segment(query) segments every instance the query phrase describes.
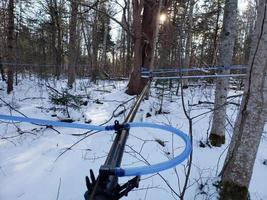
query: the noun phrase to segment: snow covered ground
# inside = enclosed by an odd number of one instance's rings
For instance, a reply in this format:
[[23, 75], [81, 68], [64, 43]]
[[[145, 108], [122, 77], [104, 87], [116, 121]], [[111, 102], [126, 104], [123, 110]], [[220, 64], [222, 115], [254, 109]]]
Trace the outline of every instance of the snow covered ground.
[[[99, 168], [104, 162], [114, 137], [113, 132], [103, 132], [97, 133], [87, 138], [61, 155], [67, 149], [74, 143], [84, 137], [85, 130], [62, 128], [55, 127], [56, 131], [46, 127], [23, 123], [8, 123], [0, 120], [0, 200], [7, 200], [54, 200], [58, 199], [67, 200], [78, 200], [83, 199], [83, 195], [86, 190], [85, 177], [91, 168], [97, 174]], [[193, 120], [193, 162], [189, 185], [184, 199], [217, 199], [216, 189], [213, 185], [216, 180], [216, 175], [220, 172], [232, 132], [232, 126], [239, 108], [233, 104], [228, 105], [228, 121], [226, 142], [227, 144], [220, 148], [201, 147], [200, 143], [206, 141], [211, 119], [211, 112], [207, 112], [214, 106], [206, 103], [194, 106], [200, 101], [211, 102], [214, 97], [214, 88], [210, 86], [194, 86], [185, 90], [185, 102], [191, 116], [201, 115]], [[88, 101], [79, 110], [69, 109], [70, 116], [78, 123], [83, 123], [91, 120], [91, 124], [101, 124], [108, 121], [109, 126], [116, 120], [122, 121], [127, 113], [123, 113], [124, 108], [128, 111], [134, 100], [132, 100], [122, 106], [118, 106], [133, 97], [124, 94], [126, 82], [120, 81], [100, 81], [97, 86], [85, 80], [79, 80], [71, 93], [83, 95], [83, 101]], [[44, 81], [37, 81], [34, 77], [19, 82], [13, 94], [7, 96], [4, 83], [0, 81], [0, 98], [10, 105], [9, 107], [0, 99], [0, 113], [21, 116], [18, 111], [29, 117], [54, 120], [65, 117], [62, 111], [62, 107], [53, 105], [48, 98], [51, 91]], [[152, 164], [166, 160], [179, 153], [183, 147], [180, 139], [156, 129], [145, 129], [137, 128], [131, 130], [123, 160], [122, 167], [142, 166], [147, 161]], [[142, 103], [134, 121], [144, 121], [171, 125], [183, 131], [188, 133], [188, 122], [183, 112], [180, 94], [175, 96], [176, 87], [172, 87], [172, 92], [165, 91], [163, 106], [164, 114], [155, 114], [159, 110], [161, 89], [157, 89], [153, 83], [150, 98]], [[140, 187], [122, 199], [132, 200], [143, 199], [179, 199], [170, 188], [179, 194], [185, 179], [184, 172], [186, 161], [175, 168], [161, 172], [162, 178], [158, 175], [142, 176]], [[267, 177], [267, 166], [262, 164], [267, 157], [267, 134], [265, 134], [260, 145], [250, 186], [251, 199], [256, 200], [267, 199], [266, 181]], [[49, 82], [50, 86], [60, 91], [66, 87], [66, 80], [55, 83]], [[229, 95], [241, 94], [241, 92], [232, 90]], [[229, 99], [235, 103], [240, 103], [240, 98]], [[126, 182], [128, 178], [121, 178], [120, 183]], [[116, 108], [115, 117], [111, 118], [113, 112]]]

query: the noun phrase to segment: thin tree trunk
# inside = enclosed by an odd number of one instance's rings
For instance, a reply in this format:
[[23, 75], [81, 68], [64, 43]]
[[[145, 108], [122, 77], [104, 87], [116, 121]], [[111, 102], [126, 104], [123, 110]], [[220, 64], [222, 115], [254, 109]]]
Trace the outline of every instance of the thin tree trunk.
[[261, 0], [259, 4], [255, 33], [253, 39], [253, 43], [246, 80], [244, 94], [238, 116], [234, 127], [234, 131], [222, 173], [222, 189], [220, 194], [222, 200], [232, 200], [236, 199], [243, 200], [247, 199], [248, 189], [252, 174], [257, 152], [267, 117], [267, 44], [266, 46], [267, 39], [267, 0]]
[[76, 72], [75, 67], [76, 69], [77, 47], [77, 28], [76, 30], [77, 25], [77, 21], [78, 5], [78, 1], [74, 0], [72, 0], [71, 3], [71, 15], [69, 31], [70, 29], [69, 47], [69, 57], [68, 76], [68, 85], [71, 89], [73, 85], [73, 84], [75, 81]]
[[[193, 12], [194, 4], [194, 0], [190, 0], [189, 2], [189, 6], [188, 21], [187, 38], [186, 44], [185, 55], [185, 68], [189, 68], [190, 66], [190, 57], [192, 42], [192, 33], [193, 17]], [[184, 79], [183, 82], [183, 88], [187, 88], [188, 86], [188, 79]], [[187, 75], [187, 73], [184, 74]]]
[[[128, 76], [131, 66], [131, 35], [129, 34], [126, 35], [127, 45], [127, 49], [126, 64], [126, 76]], [[127, 6], [126, 4], [127, 12], [127, 20], [128, 30], [131, 30], [130, 23], [131, 23], [131, 19], [130, 4], [130, 0], [127, 0]]]
[[[92, 62], [91, 51], [90, 52], [91, 46], [91, 40], [88, 28], [87, 26], [87, 30], [85, 33], [84, 21], [82, 21], [82, 33], [84, 38], [86, 49], [88, 56], [88, 58], [90, 65], [89, 67], [92, 67], [91, 62]], [[87, 31], [87, 35], [86, 33]]]
[[94, 21], [92, 31], [92, 71], [91, 78], [93, 82], [96, 82], [97, 77], [99, 72], [98, 71], [98, 48], [99, 44], [98, 40], [99, 40], [97, 33], [98, 27], [98, 13], [99, 12], [95, 11]]
[[[7, 60], [9, 63], [13, 63], [14, 61], [14, 20], [15, 16], [14, 15], [14, 0], [9, 0], [8, 7], [8, 22], [7, 41]], [[10, 94], [13, 90], [13, 76], [14, 72], [13, 67], [12, 65], [9, 65], [7, 69], [7, 93]]]
[[[233, 51], [234, 47], [234, 43], [236, 35], [237, 7], [237, 0], [226, 0], [225, 5], [224, 11], [223, 28], [221, 35], [221, 43], [219, 49], [219, 64], [222, 66], [230, 66], [232, 63]], [[212, 145], [215, 146], [220, 146], [225, 143], [225, 136], [226, 114], [226, 105], [228, 88], [229, 82], [228, 78], [224, 78], [222, 79], [217, 79], [216, 83], [215, 102], [214, 107], [215, 105], [215, 110], [213, 114], [213, 118], [211, 132], [209, 137]], [[226, 73], [228, 72], [223, 72]]]
[[108, 32], [109, 26], [106, 18], [105, 17], [104, 27], [104, 31], [103, 46], [101, 60], [101, 69], [105, 71], [106, 71], [107, 67], [107, 61], [106, 63], [107, 57], [107, 46]]
[[56, 76], [57, 80], [59, 80], [61, 71], [62, 57], [62, 45], [61, 22], [61, 12], [57, 4], [57, 0], [54, 0], [55, 8], [56, 12], [55, 13], [55, 19], [57, 31], [57, 40], [56, 57]]
[[0, 69], [2, 81], [6, 81], [3, 67], [2, 62], [2, 58], [0, 55]]
[[216, 24], [214, 36], [213, 45], [213, 49], [211, 53], [211, 65], [215, 65], [216, 64], [217, 54], [217, 42], [219, 27], [219, 21], [220, 15], [221, 5], [220, 1], [222, 0], [217, 0], [217, 9]]

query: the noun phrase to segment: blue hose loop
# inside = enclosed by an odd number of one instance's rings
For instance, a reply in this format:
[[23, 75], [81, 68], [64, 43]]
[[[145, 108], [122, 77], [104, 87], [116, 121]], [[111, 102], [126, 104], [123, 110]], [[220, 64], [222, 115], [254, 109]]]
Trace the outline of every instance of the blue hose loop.
[[192, 147], [191, 140], [186, 134], [179, 130], [173, 127], [169, 126], [150, 123], [136, 122], [132, 123], [129, 123], [130, 127], [130, 128], [139, 127], [152, 128], [164, 130], [175, 134], [180, 137], [181, 137], [185, 144], [185, 147], [183, 151], [180, 155], [178, 155], [171, 160], [170, 160], [160, 163], [148, 166], [137, 167], [129, 168], [116, 168], [112, 170], [114, 174], [120, 177], [127, 176], [134, 176], [151, 174], [160, 172], [167, 169], [172, 168], [186, 160], [187, 158], [190, 154], [192, 150]]
[[[185, 147], [182, 153], [170, 160], [160, 163], [154, 165], [138, 167], [128, 168], [111, 168], [106, 171], [110, 173], [120, 177], [125, 176], [134, 176], [150, 174], [165, 170], [174, 167], [179, 164], [183, 162], [190, 154], [192, 150], [192, 146], [190, 138], [186, 134], [179, 130], [173, 127], [169, 126], [150, 123], [136, 122], [119, 125], [122, 127], [121, 128], [127, 129], [141, 127], [148, 128], [152, 128], [164, 130], [173, 133], [182, 138], [185, 144]], [[117, 125], [104, 126], [90, 125], [86, 124], [70, 123], [39, 119], [33, 118], [4, 115], [0, 114], [0, 119], [4, 120], [13, 121], [24, 122], [47, 126], [47, 125], [61, 127], [65, 127], [79, 129], [93, 130], [102, 131], [109, 131], [116, 130]]]

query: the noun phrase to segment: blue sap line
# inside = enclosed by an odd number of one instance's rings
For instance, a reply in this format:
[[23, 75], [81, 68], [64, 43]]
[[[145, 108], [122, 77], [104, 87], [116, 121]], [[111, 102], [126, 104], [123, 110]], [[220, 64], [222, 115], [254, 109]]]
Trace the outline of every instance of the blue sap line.
[[[93, 130], [103, 131], [107, 130], [106, 127], [102, 126], [92, 125], [83, 124], [73, 123], [60, 122], [56, 121], [39, 119], [34, 118], [22, 117], [16, 116], [2, 115], [1, 113], [0, 118], [0, 119], [5, 120], [11, 121], [24, 122], [40, 125], [47, 125], [59, 127], [64, 127], [80, 129]], [[106, 126], [109, 127], [111, 126]]]
[[151, 128], [160, 129], [174, 134], [178, 136], [182, 139], [185, 144], [185, 147], [183, 151], [172, 159], [167, 161], [152, 165], [146, 166], [137, 167], [129, 168], [115, 168], [114, 171], [115, 175], [120, 176], [134, 176], [150, 174], [156, 173], [176, 166], [177, 165], [183, 162], [190, 154], [192, 150], [192, 148], [191, 139], [183, 132], [173, 127], [169, 126], [150, 123], [138, 122], [133, 122], [135, 123], [130, 123], [130, 128], [137, 127]]
[[142, 68], [142, 72], [140, 73], [145, 74], [151, 73], [154, 74], [169, 73], [173, 73], [188, 72], [199, 71], [208, 72], [208, 70], [238, 70], [247, 69], [247, 66], [245, 65], [235, 65], [231, 66], [218, 66], [206, 67], [202, 67], [184, 68], [179, 68], [181, 69], [173, 68], [169, 68], [163, 69], [165, 68], [151, 70], [151, 71], [147, 68]]
[[[108, 169], [108, 172], [117, 176], [136, 176], [155, 173], [164, 170], [174, 167], [182, 162], [191, 154], [192, 148], [191, 140], [186, 134], [179, 130], [173, 127], [169, 126], [150, 123], [132, 122], [134, 123], [123, 124], [121, 128], [134, 128], [138, 127], [160, 129], [169, 132], [178, 136], [184, 141], [185, 147], [181, 154], [178, 155], [172, 159], [167, 161], [152, 165], [148, 166], [135, 167], [131, 168], [123, 168], [117, 167]], [[39, 125], [49, 125], [53, 126], [62, 127], [91, 130], [106, 131], [116, 130], [116, 125], [106, 126], [88, 125], [84, 124], [70, 123], [53, 121], [49, 120], [45, 120], [33, 118], [23, 117], [4, 115], [0, 114], [0, 119], [3, 120], [23, 122], [31, 123]]]

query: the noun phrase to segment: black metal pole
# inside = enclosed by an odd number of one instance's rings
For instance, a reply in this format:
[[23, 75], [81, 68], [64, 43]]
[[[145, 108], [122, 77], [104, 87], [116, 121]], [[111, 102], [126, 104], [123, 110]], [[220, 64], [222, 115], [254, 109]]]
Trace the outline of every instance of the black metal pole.
[[[90, 193], [90, 200], [111, 200], [118, 186], [118, 177], [113, 175], [104, 175], [100, 172], [96, 181]], [[102, 168], [111, 168], [120, 167], [127, 139], [129, 134], [129, 130], [125, 129], [120, 130], [122, 131], [118, 131], [115, 139], [110, 150], [105, 162], [101, 167]], [[128, 123], [133, 121], [134, 119], [141, 102], [148, 91], [151, 81], [149, 80], [140, 95], [138, 96], [136, 101], [124, 121], [124, 123]]]

